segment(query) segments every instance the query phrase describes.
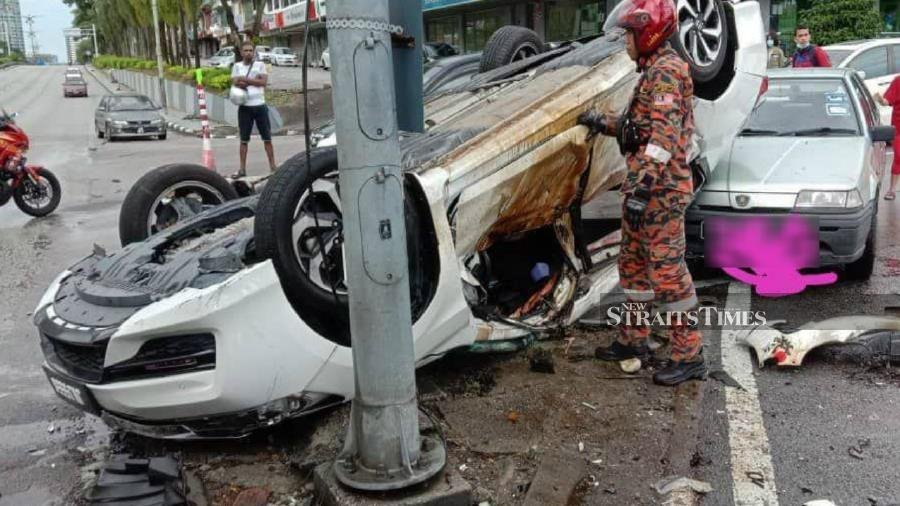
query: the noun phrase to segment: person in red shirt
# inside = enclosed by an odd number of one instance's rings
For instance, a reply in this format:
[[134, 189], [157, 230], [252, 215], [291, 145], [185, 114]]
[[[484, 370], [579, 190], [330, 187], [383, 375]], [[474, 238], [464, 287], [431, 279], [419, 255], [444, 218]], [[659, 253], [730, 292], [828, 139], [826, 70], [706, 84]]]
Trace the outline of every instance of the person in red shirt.
[[795, 68], [816, 67], [832, 67], [831, 63], [827, 53], [822, 48], [810, 43], [811, 35], [808, 27], [804, 25], [796, 25], [794, 39], [797, 46], [796, 51], [791, 59], [791, 66]]
[[892, 115], [891, 124], [896, 128], [895, 137], [893, 143], [893, 150], [894, 156], [891, 171], [890, 187], [884, 197], [887, 200], [895, 200], [895, 191], [897, 183], [900, 178], [900, 76], [894, 78], [883, 96], [879, 93], [876, 93], [874, 98], [883, 105], [888, 105], [892, 107]]

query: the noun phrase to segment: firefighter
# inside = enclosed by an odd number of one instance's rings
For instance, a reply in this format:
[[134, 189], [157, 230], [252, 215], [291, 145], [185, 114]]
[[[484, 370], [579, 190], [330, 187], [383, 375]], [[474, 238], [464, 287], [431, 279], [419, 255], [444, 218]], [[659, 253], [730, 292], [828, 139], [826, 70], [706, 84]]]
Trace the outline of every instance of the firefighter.
[[706, 378], [707, 370], [702, 353], [702, 335], [687, 313], [696, 311], [698, 302], [692, 280], [684, 259], [685, 247], [684, 216], [693, 194], [693, 182], [687, 159], [694, 123], [692, 106], [693, 86], [688, 65], [667, 42], [676, 29], [675, 7], [673, 0], [624, 0], [612, 11], [604, 27], [605, 34], [623, 28], [627, 51], [641, 73], [631, 104], [622, 116], [588, 110], [579, 116], [578, 123], [587, 126], [593, 135], [599, 133], [616, 137], [627, 164], [626, 178], [621, 187], [623, 197], [622, 243], [618, 266], [621, 285], [629, 302], [622, 316], [618, 340], [608, 347], [597, 347], [595, 357], [607, 361], [620, 361], [637, 357], [645, 363], [650, 354], [647, 342], [650, 332], [649, 322], [658, 314], [672, 324], [666, 327], [672, 347], [671, 360], [653, 376], [654, 383], [665, 385], [676, 385], [688, 380]]

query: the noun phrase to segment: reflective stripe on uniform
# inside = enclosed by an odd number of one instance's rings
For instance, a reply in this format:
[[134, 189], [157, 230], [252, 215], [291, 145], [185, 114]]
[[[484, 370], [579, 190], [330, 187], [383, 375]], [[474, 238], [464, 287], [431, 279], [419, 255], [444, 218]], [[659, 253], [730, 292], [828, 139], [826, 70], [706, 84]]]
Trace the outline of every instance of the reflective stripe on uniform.
[[659, 162], [664, 164], [668, 163], [672, 156], [671, 152], [653, 143], [648, 143], [645, 149], [645, 154], [651, 158]]
[[649, 302], [654, 300], [655, 293], [651, 290], [640, 290], [625, 288], [623, 286], [623, 291], [629, 301], [640, 302]]
[[665, 303], [658, 303], [657, 306], [660, 311], [677, 312], [687, 311], [696, 307], [699, 301], [694, 293], [690, 297], [677, 301]]

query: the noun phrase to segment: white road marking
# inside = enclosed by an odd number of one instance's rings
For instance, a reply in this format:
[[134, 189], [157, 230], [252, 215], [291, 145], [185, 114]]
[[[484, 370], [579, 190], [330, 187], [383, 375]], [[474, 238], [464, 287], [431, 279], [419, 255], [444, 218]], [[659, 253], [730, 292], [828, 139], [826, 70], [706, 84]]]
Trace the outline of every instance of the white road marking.
[[[721, 347], [723, 370], [744, 388], [725, 387], [733, 486], [735, 505], [778, 506], [774, 472], [768, 438], [764, 427], [761, 408], [749, 348], [735, 341], [740, 331], [736, 329], [723, 328]], [[735, 311], [750, 311], [750, 286], [732, 281], [729, 286], [725, 309]]]

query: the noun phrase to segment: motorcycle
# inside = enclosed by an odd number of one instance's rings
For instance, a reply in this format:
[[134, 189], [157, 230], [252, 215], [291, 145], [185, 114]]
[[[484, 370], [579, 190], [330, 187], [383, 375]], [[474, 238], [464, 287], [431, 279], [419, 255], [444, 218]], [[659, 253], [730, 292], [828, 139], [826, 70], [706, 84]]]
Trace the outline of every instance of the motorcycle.
[[46, 216], [55, 210], [60, 203], [61, 195], [60, 183], [51, 171], [43, 167], [27, 164], [25, 155], [29, 148], [29, 138], [21, 128], [15, 124], [16, 113], [10, 114], [3, 110], [0, 114], [0, 206], [4, 205], [12, 198], [21, 211], [29, 215], [37, 217]]

